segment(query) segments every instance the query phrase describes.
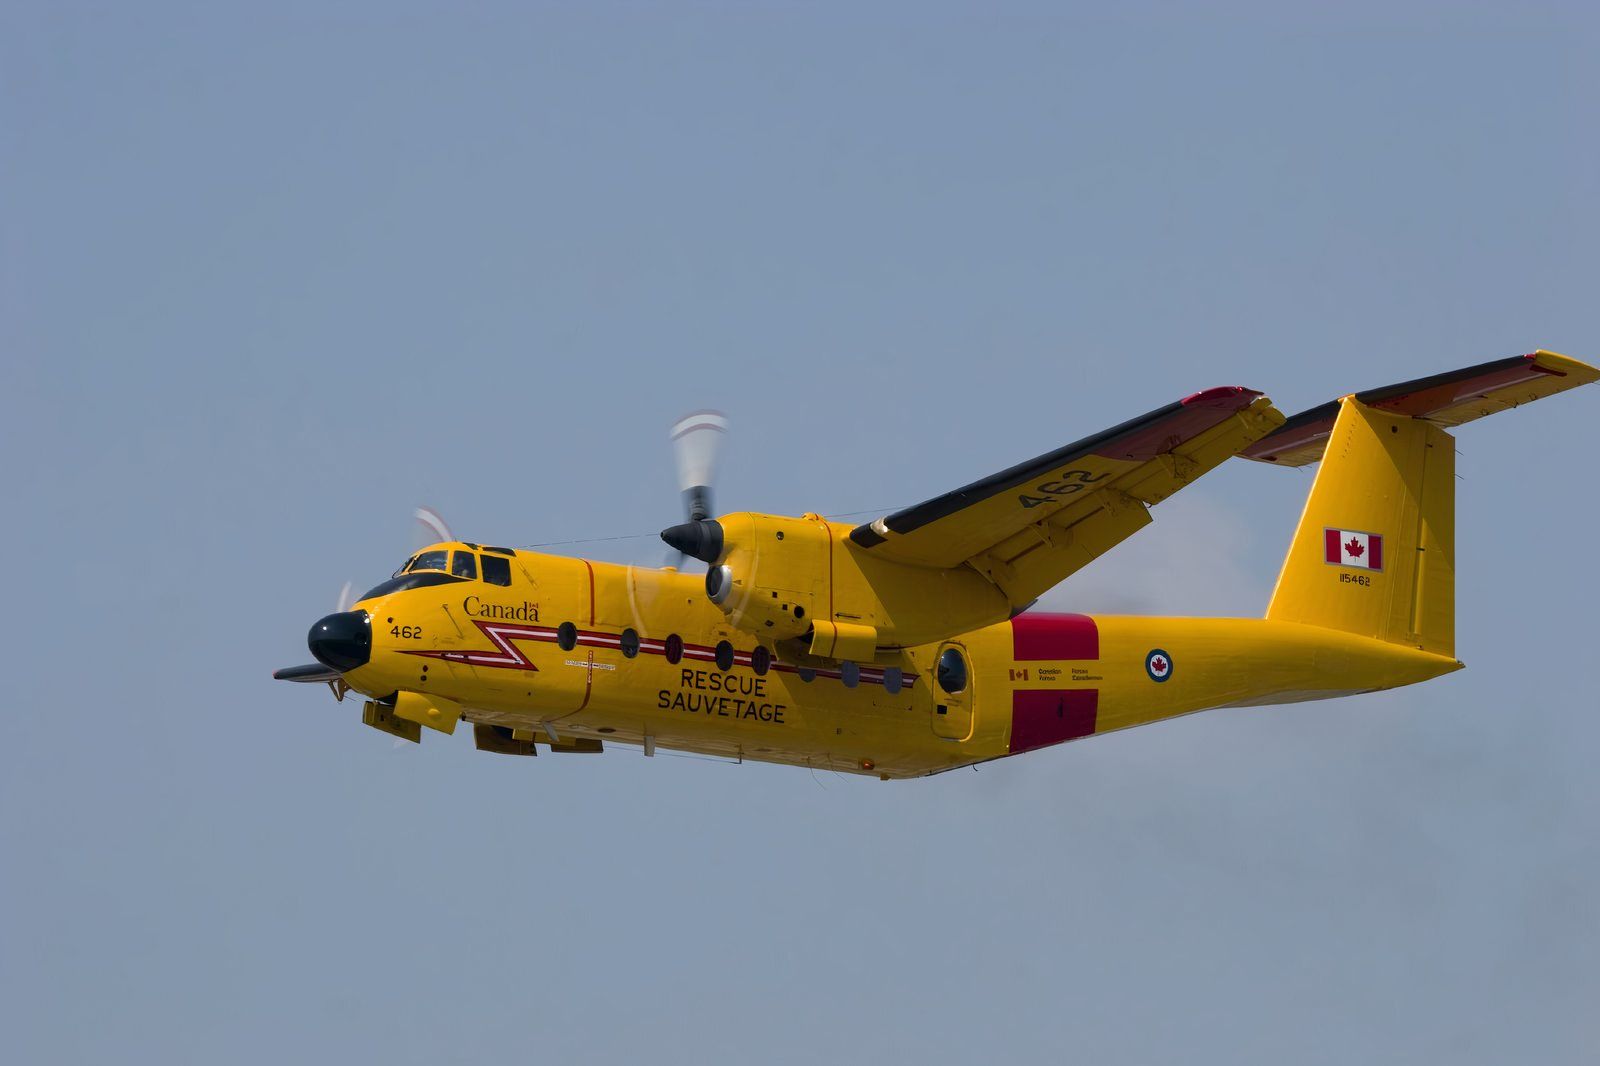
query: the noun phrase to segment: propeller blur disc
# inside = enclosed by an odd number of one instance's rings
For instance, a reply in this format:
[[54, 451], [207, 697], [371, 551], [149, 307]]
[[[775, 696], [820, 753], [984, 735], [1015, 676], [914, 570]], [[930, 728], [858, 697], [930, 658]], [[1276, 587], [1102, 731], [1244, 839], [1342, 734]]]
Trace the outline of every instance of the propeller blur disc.
[[429, 538], [426, 543], [435, 543], [453, 541], [455, 539], [443, 518], [434, 510], [426, 506], [417, 508], [414, 512], [414, 517], [426, 532]]
[[728, 427], [728, 420], [721, 412], [704, 410], [684, 415], [671, 427], [670, 436], [674, 448], [680, 489], [682, 493], [688, 520], [697, 521], [710, 517], [712, 505], [712, 490], [721, 446]]

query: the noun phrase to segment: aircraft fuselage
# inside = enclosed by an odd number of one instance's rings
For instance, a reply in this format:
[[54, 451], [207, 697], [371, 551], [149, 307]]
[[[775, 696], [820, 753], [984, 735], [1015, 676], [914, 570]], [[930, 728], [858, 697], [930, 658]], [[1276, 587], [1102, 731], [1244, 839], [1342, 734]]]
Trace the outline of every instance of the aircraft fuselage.
[[509, 586], [469, 579], [388, 593], [356, 604], [371, 617], [371, 658], [344, 676], [350, 686], [376, 700], [407, 691], [411, 718], [446, 732], [460, 720], [504, 728], [527, 740], [597, 740], [896, 778], [928, 774], [1213, 707], [1326, 698], [1414, 683], [1460, 667], [1454, 659], [1307, 625], [1261, 620], [1026, 614], [933, 644], [880, 652], [873, 663], [798, 664], [774, 657], [705, 599], [701, 576], [517, 551]]

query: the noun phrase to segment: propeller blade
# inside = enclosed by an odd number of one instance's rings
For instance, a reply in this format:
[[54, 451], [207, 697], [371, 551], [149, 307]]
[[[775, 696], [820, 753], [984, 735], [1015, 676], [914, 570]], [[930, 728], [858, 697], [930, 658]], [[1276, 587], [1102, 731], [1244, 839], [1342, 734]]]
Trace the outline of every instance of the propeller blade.
[[426, 532], [429, 538], [426, 543], [434, 543], [451, 541], [455, 539], [443, 518], [434, 510], [425, 506], [417, 508], [414, 512], [414, 517]]
[[691, 413], [679, 419], [672, 427], [670, 435], [674, 447], [680, 490], [683, 496], [688, 521], [699, 521], [710, 517], [712, 510], [712, 489], [721, 445], [728, 428], [728, 419], [718, 411], [705, 410]]
[[347, 580], [342, 587], [337, 602], [336, 611], [341, 613], [350, 611], [355, 602], [352, 582]]

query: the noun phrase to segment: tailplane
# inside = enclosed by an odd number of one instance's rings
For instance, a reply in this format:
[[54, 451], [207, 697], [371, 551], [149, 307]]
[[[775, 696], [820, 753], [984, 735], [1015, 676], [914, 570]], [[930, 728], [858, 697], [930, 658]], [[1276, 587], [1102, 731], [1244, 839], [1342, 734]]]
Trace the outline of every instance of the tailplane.
[[1289, 466], [1322, 461], [1267, 611], [1267, 619], [1317, 625], [1454, 658], [1455, 510], [1455, 453], [1451, 427], [1598, 379], [1600, 371], [1576, 360], [1543, 351], [1349, 396], [1298, 415], [1242, 453], [1248, 458]]

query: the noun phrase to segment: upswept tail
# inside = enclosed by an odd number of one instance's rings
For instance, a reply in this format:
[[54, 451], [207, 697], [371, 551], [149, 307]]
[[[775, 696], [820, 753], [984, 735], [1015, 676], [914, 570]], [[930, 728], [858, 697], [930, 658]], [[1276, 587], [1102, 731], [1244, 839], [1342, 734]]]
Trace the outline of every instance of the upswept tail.
[[1259, 461], [1298, 466], [1322, 460], [1267, 611], [1267, 619], [1321, 626], [1453, 658], [1455, 653], [1455, 448], [1448, 428], [1600, 379], [1600, 370], [1576, 360], [1543, 351], [1347, 396], [1296, 416], [1240, 454]]

